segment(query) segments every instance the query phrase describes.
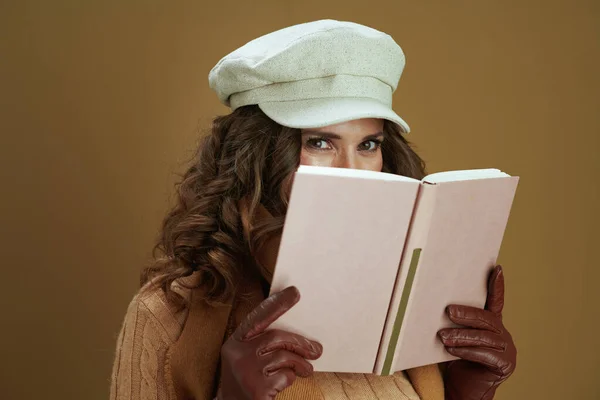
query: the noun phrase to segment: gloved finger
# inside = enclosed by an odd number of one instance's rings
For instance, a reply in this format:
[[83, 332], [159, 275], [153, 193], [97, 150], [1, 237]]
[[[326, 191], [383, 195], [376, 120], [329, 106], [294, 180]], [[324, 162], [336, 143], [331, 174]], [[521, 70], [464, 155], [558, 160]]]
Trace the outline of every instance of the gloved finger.
[[257, 307], [247, 315], [233, 335], [236, 340], [244, 341], [249, 340], [264, 332], [269, 326], [290, 309], [300, 300], [300, 293], [296, 287], [291, 286], [280, 292], [274, 294], [266, 299]]
[[488, 294], [485, 309], [497, 314], [501, 315], [503, 310], [504, 304], [505, 283], [504, 279], [504, 275], [502, 267], [498, 264], [493, 270], [490, 275], [488, 286]]
[[285, 369], [280, 369], [270, 376], [266, 377], [264, 381], [264, 386], [265, 388], [264, 393], [258, 393], [257, 399], [261, 399], [268, 400], [275, 399], [277, 394], [293, 384], [297, 377], [296, 373], [293, 370], [284, 368]]
[[468, 306], [460, 305], [449, 305], [446, 310], [451, 321], [457, 324], [472, 328], [487, 330], [497, 333], [501, 333], [503, 330], [502, 322], [498, 315], [490, 311]]
[[279, 330], [269, 330], [259, 337], [260, 343], [257, 349], [257, 354], [260, 356], [280, 350], [285, 350], [296, 354], [306, 359], [315, 360], [319, 358], [322, 354], [323, 349], [321, 344], [315, 341], [310, 340], [300, 335], [285, 331]]
[[464, 360], [465, 360], [481, 364], [487, 367], [492, 372], [496, 374], [500, 377], [506, 376], [512, 372], [511, 367], [510, 369], [511, 362], [505, 358], [507, 357], [505, 352], [487, 348], [475, 347], [446, 347], [447, 352]]
[[439, 330], [438, 334], [445, 346], [450, 347], [484, 347], [504, 351], [507, 347], [506, 341], [499, 335], [491, 331], [476, 329], [450, 328]]
[[264, 376], [270, 376], [283, 369], [288, 369], [293, 371], [299, 377], [307, 377], [313, 374], [313, 366], [303, 358], [294, 353], [285, 350], [281, 350], [265, 356], [268, 360], [263, 370]]

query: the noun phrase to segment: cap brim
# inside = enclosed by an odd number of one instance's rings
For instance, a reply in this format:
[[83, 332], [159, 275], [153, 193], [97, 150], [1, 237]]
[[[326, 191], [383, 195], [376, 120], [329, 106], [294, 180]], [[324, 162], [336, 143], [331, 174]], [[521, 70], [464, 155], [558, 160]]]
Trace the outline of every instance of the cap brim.
[[276, 102], [268, 102], [258, 103], [261, 110], [270, 118], [281, 125], [297, 129], [318, 128], [357, 119], [372, 118], [385, 119], [398, 124], [404, 134], [410, 132], [409, 125], [389, 107], [375, 100], [367, 98], [325, 98], [321, 99], [300, 100]]

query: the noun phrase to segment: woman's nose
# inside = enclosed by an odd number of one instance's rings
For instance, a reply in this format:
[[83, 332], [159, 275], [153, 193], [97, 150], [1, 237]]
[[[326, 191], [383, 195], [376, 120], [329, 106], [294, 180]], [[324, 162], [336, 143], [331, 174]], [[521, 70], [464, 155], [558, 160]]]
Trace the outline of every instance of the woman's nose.
[[353, 152], [344, 150], [339, 152], [338, 153], [335, 161], [335, 167], [339, 168], [360, 169], [359, 161], [357, 155]]

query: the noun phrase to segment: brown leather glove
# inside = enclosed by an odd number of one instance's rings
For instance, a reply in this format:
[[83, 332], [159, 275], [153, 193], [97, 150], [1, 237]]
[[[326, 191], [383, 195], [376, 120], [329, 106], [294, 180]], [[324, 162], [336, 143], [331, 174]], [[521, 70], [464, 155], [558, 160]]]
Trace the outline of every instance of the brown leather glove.
[[304, 377], [311, 375], [313, 371], [312, 365], [307, 360], [316, 360], [322, 355], [322, 346], [299, 335], [279, 330], [266, 330], [270, 325], [299, 301], [301, 293], [294, 287], [290, 287], [269, 297], [249, 314], [223, 346], [221, 352], [221, 388], [217, 396], [217, 400], [241, 400], [245, 399], [262, 400], [272, 400], [281, 391], [293, 384], [297, 376]]
[[502, 318], [502, 312], [504, 304], [504, 276], [501, 266], [496, 266], [492, 272], [489, 280], [488, 295], [485, 310], [461, 305], [451, 305], [446, 309], [450, 319], [455, 323], [469, 328], [454, 328], [442, 329], [438, 333], [448, 352], [462, 359], [450, 362], [445, 372], [444, 380], [447, 400], [489, 400], [493, 399], [497, 387], [512, 374], [516, 366], [516, 347], [510, 334], [503, 325]]

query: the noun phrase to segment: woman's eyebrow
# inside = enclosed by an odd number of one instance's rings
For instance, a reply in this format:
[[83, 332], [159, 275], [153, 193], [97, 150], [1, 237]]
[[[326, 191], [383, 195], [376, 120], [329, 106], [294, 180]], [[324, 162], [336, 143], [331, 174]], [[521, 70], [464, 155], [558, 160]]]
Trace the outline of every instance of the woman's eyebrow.
[[[313, 135], [329, 139], [341, 139], [341, 136], [338, 134], [330, 132], [319, 131], [313, 130], [306, 130], [301, 134], [306, 135]], [[363, 140], [368, 140], [377, 139], [384, 135], [384, 133], [382, 132], [375, 132], [377, 133], [370, 134], [364, 137]]]
[[332, 139], [341, 139], [341, 136], [337, 134], [331, 132], [327, 132], [314, 130], [306, 130], [301, 134], [304, 135], [313, 135], [325, 138]]
[[385, 134], [382, 132], [376, 132], [378, 133], [371, 134], [364, 137], [363, 140], [367, 140], [380, 139]]

